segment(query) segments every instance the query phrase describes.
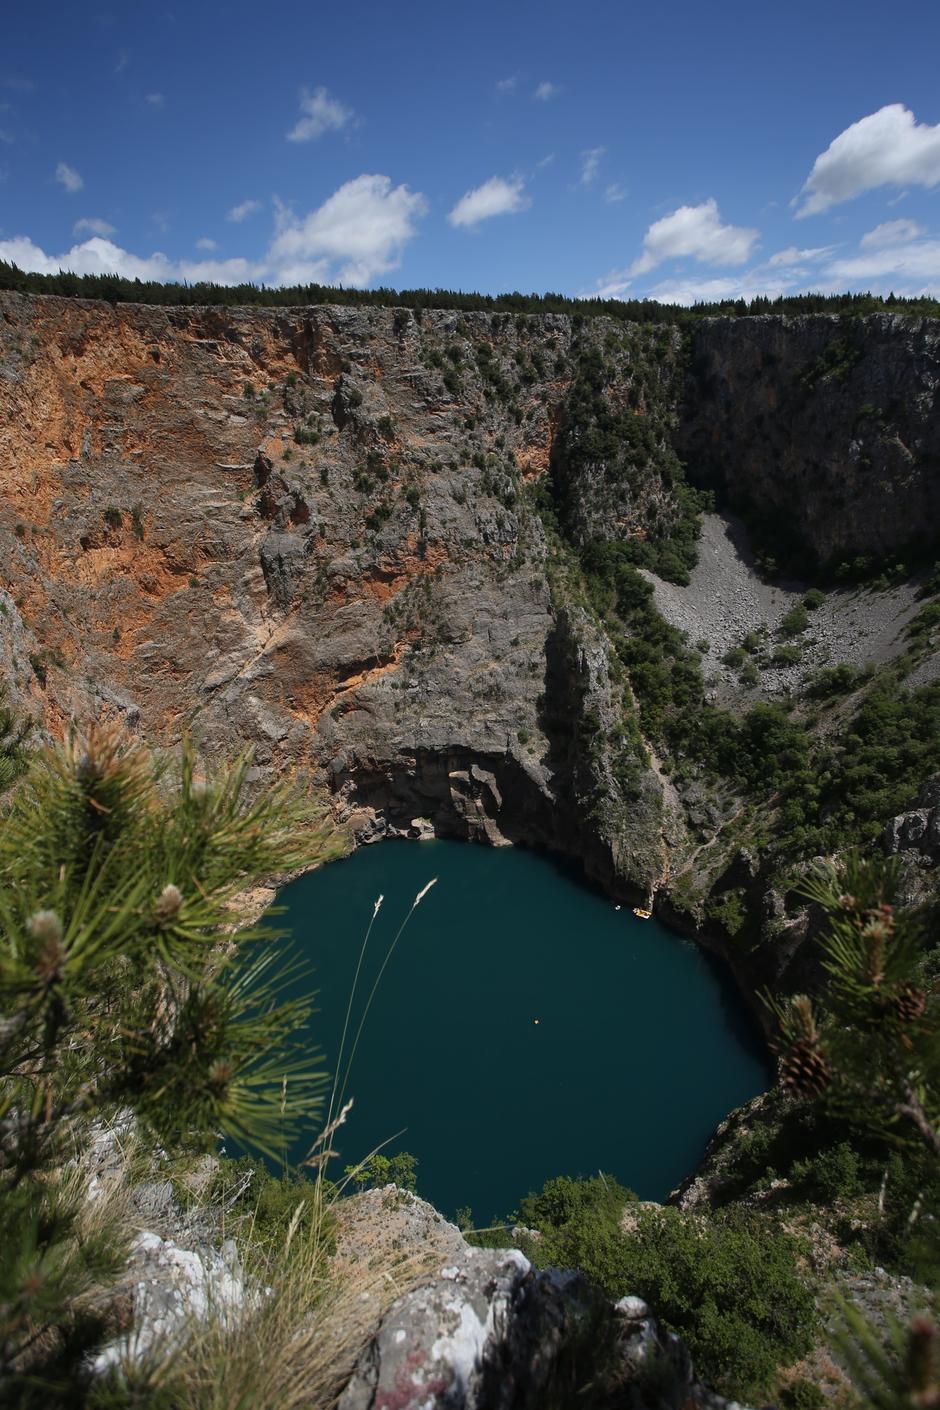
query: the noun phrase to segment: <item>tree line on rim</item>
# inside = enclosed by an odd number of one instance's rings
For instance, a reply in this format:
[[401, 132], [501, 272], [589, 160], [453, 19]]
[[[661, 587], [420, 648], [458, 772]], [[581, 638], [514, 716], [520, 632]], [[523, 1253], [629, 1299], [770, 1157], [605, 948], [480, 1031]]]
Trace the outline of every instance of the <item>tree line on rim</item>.
[[210, 283], [163, 283], [110, 275], [79, 275], [62, 269], [56, 274], [27, 273], [12, 263], [0, 260], [0, 290], [90, 299], [118, 303], [202, 306], [290, 306], [327, 304], [368, 307], [397, 305], [417, 311], [435, 309], [514, 314], [560, 314], [589, 317], [603, 316], [625, 322], [687, 324], [711, 316], [738, 317], [766, 315], [850, 314], [860, 316], [883, 311], [910, 316], [940, 317], [940, 302], [934, 299], [851, 293], [827, 295], [820, 293], [696, 303], [691, 307], [661, 303], [653, 299], [620, 300], [599, 298], [575, 298], [551, 291], [542, 294], [514, 292], [495, 295], [439, 289], [396, 290], [389, 288], [359, 289], [313, 284], [274, 288], [249, 283], [227, 286]]

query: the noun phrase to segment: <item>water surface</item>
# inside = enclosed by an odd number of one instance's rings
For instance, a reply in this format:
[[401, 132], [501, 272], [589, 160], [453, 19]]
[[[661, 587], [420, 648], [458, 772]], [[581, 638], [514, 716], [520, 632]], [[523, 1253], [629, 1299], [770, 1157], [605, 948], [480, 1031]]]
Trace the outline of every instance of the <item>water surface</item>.
[[377, 896], [385, 895], [366, 953], [355, 1014], [359, 1014], [389, 945], [419, 890], [434, 876], [438, 880], [411, 917], [381, 981], [359, 1045], [348, 1087], [356, 1101], [348, 1123], [336, 1136], [343, 1163], [354, 1163], [401, 1130], [385, 1153], [408, 1149], [418, 1157], [418, 1191], [449, 1215], [469, 1205], [478, 1224], [511, 1212], [520, 1197], [554, 1175], [610, 1172], [645, 1199], [661, 1199], [697, 1162], [709, 1133], [726, 1113], [767, 1086], [766, 1060], [759, 1039], [729, 981], [699, 949], [652, 920], [642, 922], [581, 882], [574, 872], [536, 853], [440, 840], [421, 843], [391, 842], [370, 846], [288, 885], [279, 896], [306, 970], [303, 980], [319, 992], [309, 1038], [334, 1068], [346, 1006], [362, 940]]

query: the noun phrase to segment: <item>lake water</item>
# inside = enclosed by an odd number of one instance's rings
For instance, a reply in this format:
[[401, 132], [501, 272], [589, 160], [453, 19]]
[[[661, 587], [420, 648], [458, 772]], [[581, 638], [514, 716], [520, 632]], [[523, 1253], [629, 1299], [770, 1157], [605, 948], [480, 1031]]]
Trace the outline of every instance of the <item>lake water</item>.
[[478, 1225], [510, 1213], [521, 1196], [555, 1175], [609, 1172], [644, 1198], [661, 1199], [695, 1165], [714, 1126], [728, 1111], [767, 1087], [767, 1061], [761, 1043], [730, 982], [696, 946], [612, 903], [566, 867], [533, 852], [440, 840], [420, 843], [390, 842], [366, 847], [289, 885], [279, 897], [305, 970], [303, 980], [319, 993], [309, 1036], [334, 1068], [347, 1002], [362, 941], [377, 896], [385, 895], [367, 949], [354, 1010], [353, 1031], [388, 947], [421, 887], [438, 878], [408, 922], [379, 985], [348, 1080], [355, 1107], [334, 1140], [344, 1164], [356, 1162], [393, 1136], [384, 1153], [406, 1150], [418, 1157], [418, 1191], [448, 1215], [469, 1205]]

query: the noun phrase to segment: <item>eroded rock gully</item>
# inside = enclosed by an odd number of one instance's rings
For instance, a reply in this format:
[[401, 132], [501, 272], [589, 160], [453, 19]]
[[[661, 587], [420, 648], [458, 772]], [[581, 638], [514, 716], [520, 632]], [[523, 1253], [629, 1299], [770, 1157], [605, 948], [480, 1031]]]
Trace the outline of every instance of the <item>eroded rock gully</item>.
[[620, 731], [625, 684], [613, 680], [608, 642], [595, 620], [552, 575], [546, 535], [528, 490], [544, 475], [560, 476], [558, 431], [571, 431], [577, 374], [594, 358], [611, 412], [648, 425], [611, 464], [582, 455], [583, 479], [559, 486], [584, 533], [644, 537], [676, 515], [667, 462], [675, 445], [695, 479], [711, 483], [742, 508], [770, 510], [792, 540], [818, 557], [899, 549], [938, 520], [940, 336], [934, 323], [889, 317], [703, 320], [684, 342], [676, 330], [593, 319], [323, 306], [285, 310], [120, 306], [9, 294], [0, 296], [0, 637], [11, 698], [57, 733], [73, 718], [118, 717], [156, 743], [190, 730], [209, 756], [254, 746], [256, 777], [302, 773], [329, 789], [336, 813], [362, 838], [430, 832], [559, 848], [582, 859], [590, 875], [630, 898], [667, 873], [671, 855], [692, 850], [686, 817], [662, 771], [643, 762]]

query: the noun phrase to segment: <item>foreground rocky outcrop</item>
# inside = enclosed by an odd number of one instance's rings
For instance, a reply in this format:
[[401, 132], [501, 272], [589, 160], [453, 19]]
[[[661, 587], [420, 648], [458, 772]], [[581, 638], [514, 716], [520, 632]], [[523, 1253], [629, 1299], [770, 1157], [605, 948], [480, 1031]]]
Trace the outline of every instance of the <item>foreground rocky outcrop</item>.
[[[360, 1295], [376, 1309], [367, 1323], [362, 1350], [339, 1401], [340, 1410], [536, 1410], [578, 1402], [602, 1410], [641, 1405], [655, 1409], [677, 1404], [719, 1410], [728, 1403], [697, 1380], [689, 1353], [679, 1338], [663, 1329], [641, 1298], [625, 1297], [611, 1305], [575, 1271], [536, 1270], [518, 1249], [475, 1249], [426, 1201], [390, 1185], [340, 1201], [335, 1209], [337, 1232], [333, 1277], [354, 1277], [357, 1264], [367, 1262], [375, 1277], [404, 1278], [404, 1291], [384, 1309], [372, 1290]], [[218, 1244], [203, 1218], [183, 1215], [169, 1182], [136, 1188], [132, 1198], [139, 1217], [152, 1223], [134, 1236], [127, 1267], [109, 1301], [121, 1303], [123, 1330], [94, 1360], [96, 1376], [117, 1368], [121, 1375], [157, 1356], [184, 1354], [186, 1340], [212, 1319], [237, 1338], [240, 1320], [257, 1315], [264, 1299], [279, 1294], [244, 1272], [235, 1239]]]
[[665, 1405], [679, 1403], [718, 1410], [728, 1403], [696, 1380], [690, 1356], [680, 1339], [662, 1329], [642, 1299], [626, 1296], [614, 1305], [604, 1303], [576, 1271], [535, 1270], [520, 1251], [465, 1248], [449, 1266], [441, 1268], [438, 1278], [403, 1295], [384, 1316], [341, 1399], [340, 1410], [415, 1410], [446, 1405], [454, 1410], [532, 1410], [549, 1405], [563, 1406], [579, 1395], [593, 1406]]

